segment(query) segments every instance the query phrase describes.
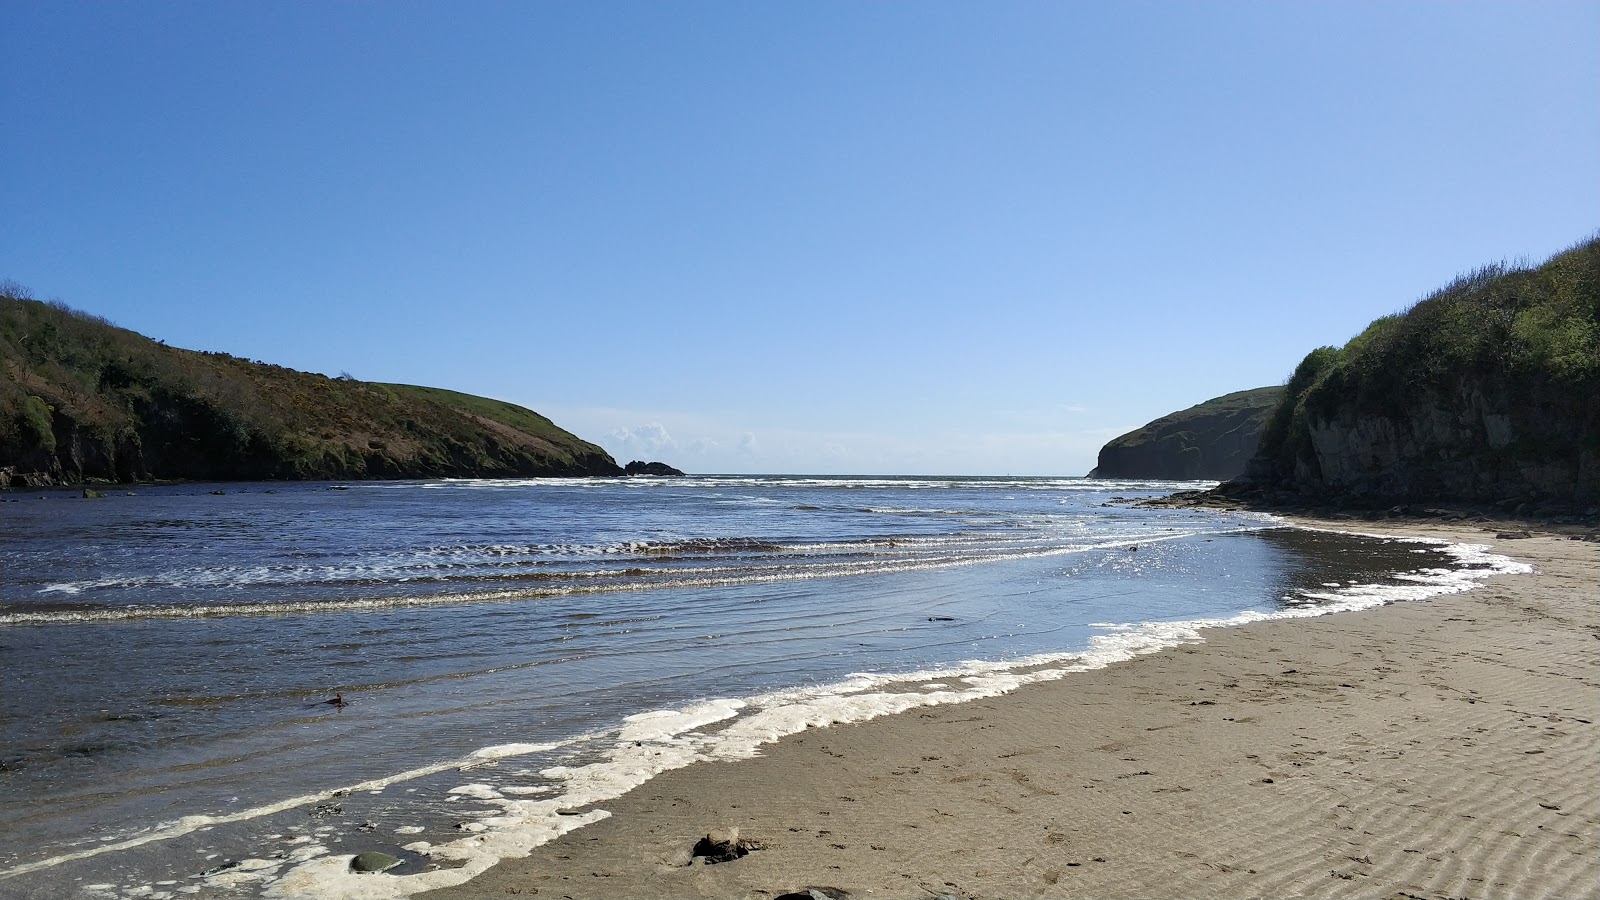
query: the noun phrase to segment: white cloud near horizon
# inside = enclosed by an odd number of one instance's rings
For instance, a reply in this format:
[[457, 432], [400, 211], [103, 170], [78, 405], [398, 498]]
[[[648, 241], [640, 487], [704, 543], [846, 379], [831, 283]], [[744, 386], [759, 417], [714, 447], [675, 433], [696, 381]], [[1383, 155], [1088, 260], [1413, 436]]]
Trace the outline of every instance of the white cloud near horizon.
[[[623, 463], [635, 458], [652, 457], [660, 454], [674, 452], [679, 449], [678, 443], [660, 422], [651, 421], [640, 425], [616, 427], [607, 432], [606, 439], [599, 442]], [[697, 446], [705, 441], [695, 441]]]

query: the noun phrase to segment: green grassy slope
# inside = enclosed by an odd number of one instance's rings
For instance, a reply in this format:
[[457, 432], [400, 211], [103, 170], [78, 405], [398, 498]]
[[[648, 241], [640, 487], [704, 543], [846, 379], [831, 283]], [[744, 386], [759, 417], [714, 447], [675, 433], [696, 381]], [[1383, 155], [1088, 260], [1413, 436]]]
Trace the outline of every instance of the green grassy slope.
[[1267, 427], [1251, 475], [1260, 487], [1304, 495], [1374, 502], [1426, 500], [1584, 505], [1600, 501], [1600, 240], [1591, 239], [1532, 268], [1488, 267], [1459, 279], [1402, 313], [1378, 319], [1343, 347], [1318, 347], [1300, 363]]
[[1283, 387], [1271, 386], [1231, 393], [1157, 419], [1107, 443], [1100, 451], [1094, 476], [1105, 478], [1159, 478], [1179, 480], [1209, 479], [1224, 480], [1239, 475], [1255, 451], [1262, 427], [1282, 396]]
[[316, 479], [617, 474], [621, 471], [603, 449], [577, 438], [535, 412], [507, 403], [440, 389], [330, 378], [221, 354], [175, 349], [64, 306], [37, 302], [15, 288], [0, 288], [0, 469], [42, 474], [53, 481], [165, 479]]

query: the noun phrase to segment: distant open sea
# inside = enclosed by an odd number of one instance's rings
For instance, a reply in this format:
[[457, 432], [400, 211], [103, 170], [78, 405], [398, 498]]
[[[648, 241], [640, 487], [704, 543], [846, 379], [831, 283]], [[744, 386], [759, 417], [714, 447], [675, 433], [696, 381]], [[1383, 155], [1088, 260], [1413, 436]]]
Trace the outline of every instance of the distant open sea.
[[[397, 897], [455, 881], [606, 814], [603, 803], [660, 772], [701, 759], [738, 759], [797, 729], [997, 694], [1197, 638], [1196, 627], [1352, 609], [1458, 591], [1517, 565], [1474, 548], [1293, 529], [1261, 514], [1138, 508], [1112, 503], [1203, 484], [1036, 478], [865, 478], [717, 476], [673, 478], [148, 486], [90, 501], [62, 493], [8, 493], [0, 517], [0, 898]], [[349, 854], [380, 850], [404, 861], [385, 875], [349, 874]]]

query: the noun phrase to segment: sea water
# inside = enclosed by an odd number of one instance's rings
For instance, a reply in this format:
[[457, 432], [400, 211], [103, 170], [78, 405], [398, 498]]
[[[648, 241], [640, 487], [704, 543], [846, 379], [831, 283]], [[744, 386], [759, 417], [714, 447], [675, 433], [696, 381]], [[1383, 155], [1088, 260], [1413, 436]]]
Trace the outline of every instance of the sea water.
[[[1360, 608], [1462, 590], [1517, 565], [1476, 548], [1291, 529], [1260, 513], [1134, 508], [1123, 502], [1200, 484], [1034, 478], [721, 477], [150, 486], [90, 501], [53, 493], [10, 493], [0, 515], [0, 897], [402, 896], [466, 879], [497, 861], [605, 816], [604, 803], [662, 771], [705, 759], [738, 759], [795, 730], [997, 694], [1199, 637], [1198, 627]], [[350, 874], [352, 853], [386, 851], [403, 862], [385, 875]]]

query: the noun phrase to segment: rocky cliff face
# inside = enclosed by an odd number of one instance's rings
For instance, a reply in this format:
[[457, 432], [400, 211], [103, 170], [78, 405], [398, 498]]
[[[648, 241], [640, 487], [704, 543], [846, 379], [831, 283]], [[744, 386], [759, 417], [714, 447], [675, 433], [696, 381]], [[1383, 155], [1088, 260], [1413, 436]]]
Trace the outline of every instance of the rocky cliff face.
[[[1582, 446], [1583, 435], [1573, 431], [1574, 420], [1549, 404], [1517, 406], [1504, 385], [1479, 383], [1459, 386], [1451, 395], [1430, 394], [1399, 416], [1358, 417], [1350, 414], [1310, 422], [1311, 457], [1297, 465], [1296, 483], [1329, 486], [1348, 494], [1421, 498], [1456, 497], [1472, 500], [1502, 500], [1507, 495], [1549, 499], [1594, 484], [1600, 461], [1593, 449]], [[1567, 446], [1566, 452], [1524, 453], [1515, 445], [1523, 441]]]
[[1099, 453], [1098, 464], [1090, 476], [1105, 478], [1139, 478], [1184, 480], [1225, 480], [1240, 475], [1256, 450], [1266, 420], [1282, 396], [1282, 387], [1265, 387], [1225, 395], [1153, 421], [1106, 444]]
[[1474, 378], [1450, 387], [1420, 387], [1388, 411], [1363, 410], [1355, 402], [1304, 415], [1298, 436], [1299, 450], [1260, 462], [1251, 470], [1261, 484], [1313, 498], [1372, 505], [1417, 501], [1547, 504], [1554, 501], [1586, 506], [1600, 500], [1600, 455], [1593, 440], [1600, 423], [1592, 401], [1535, 387]]
[[1456, 282], [1403, 315], [1381, 319], [1343, 348], [1319, 348], [1300, 364], [1243, 483], [1227, 487], [1230, 492], [1270, 491], [1306, 499], [1372, 506], [1415, 501], [1450, 501], [1581, 510], [1600, 502], [1600, 244], [1590, 241], [1532, 270], [1486, 269]]

